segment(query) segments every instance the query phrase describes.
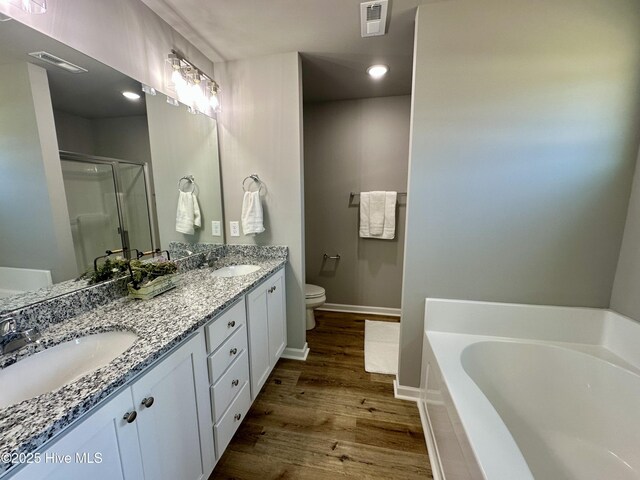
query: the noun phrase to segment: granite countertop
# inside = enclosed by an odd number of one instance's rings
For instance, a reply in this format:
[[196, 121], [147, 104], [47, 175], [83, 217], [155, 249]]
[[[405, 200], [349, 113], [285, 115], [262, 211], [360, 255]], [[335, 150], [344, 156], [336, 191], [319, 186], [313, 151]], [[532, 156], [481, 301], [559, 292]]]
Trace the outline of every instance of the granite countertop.
[[[105, 366], [60, 389], [0, 410], [0, 476], [13, 465], [4, 461], [7, 453], [23, 453], [32, 452], [143, 371], [156, 360], [178, 345], [183, 340], [285, 264], [286, 258], [245, 257], [230, 256], [221, 258], [213, 267], [191, 270], [180, 275], [180, 286], [153, 299], [145, 301], [122, 298], [62, 322], [51, 325], [43, 331], [39, 342], [16, 353], [0, 356], [0, 368], [4, 368], [24, 357], [66, 341], [91, 334], [110, 331], [132, 331], [139, 337], [131, 348]], [[214, 277], [211, 273], [216, 268], [240, 263], [248, 263], [261, 266], [259, 271], [244, 276], [226, 278]]]

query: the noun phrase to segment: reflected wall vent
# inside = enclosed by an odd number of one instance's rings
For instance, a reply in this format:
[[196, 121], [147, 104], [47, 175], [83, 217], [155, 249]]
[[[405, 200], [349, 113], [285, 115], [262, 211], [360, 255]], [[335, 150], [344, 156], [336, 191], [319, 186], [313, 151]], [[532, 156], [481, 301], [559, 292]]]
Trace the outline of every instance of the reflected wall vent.
[[35, 52], [29, 53], [29, 55], [50, 64], [54, 65], [67, 71], [73, 73], [85, 73], [89, 71], [81, 67], [49, 53], [44, 51]]
[[361, 36], [363, 37], [378, 36], [386, 34], [386, 28], [388, 5], [388, 0], [378, 0], [366, 2], [360, 4], [361, 22]]

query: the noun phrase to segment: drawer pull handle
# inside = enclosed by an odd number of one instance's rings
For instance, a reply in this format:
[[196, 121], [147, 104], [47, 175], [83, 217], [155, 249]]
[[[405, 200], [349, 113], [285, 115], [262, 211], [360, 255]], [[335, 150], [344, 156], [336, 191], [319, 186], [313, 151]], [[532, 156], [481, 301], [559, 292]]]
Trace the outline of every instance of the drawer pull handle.
[[236, 323], [235, 321], [231, 321], [229, 322], [228, 323], [228, 327], [231, 328], [235, 327]]
[[238, 421], [239, 420], [240, 420], [242, 416], [240, 415], [242, 414], [238, 413], [234, 415], [234, 420]]
[[146, 407], [149, 408], [154, 404], [154, 397], [150, 396], [151, 397], [147, 397], [142, 400], [141, 404]]
[[234, 387], [239, 385], [239, 379], [234, 379], [232, 382], [232, 386]]
[[137, 415], [136, 411], [131, 411], [133, 412], [128, 412], [124, 414], [123, 419], [124, 420], [128, 423], [130, 423], [134, 422], [137, 417]]
[[237, 353], [237, 347], [236, 349], [235, 347], [231, 349], [230, 352], [231, 355], [236, 355]]

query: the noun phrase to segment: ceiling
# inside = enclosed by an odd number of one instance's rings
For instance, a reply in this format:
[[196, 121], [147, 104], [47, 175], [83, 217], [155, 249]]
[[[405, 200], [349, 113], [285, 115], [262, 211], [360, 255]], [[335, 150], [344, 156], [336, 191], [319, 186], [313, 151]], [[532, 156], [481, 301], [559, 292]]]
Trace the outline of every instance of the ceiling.
[[[414, 21], [416, 6], [426, 0], [390, 0], [386, 36], [361, 38], [359, 0], [142, 0], [154, 11], [215, 62], [248, 58], [294, 51], [300, 52], [303, 60], [303, 84], [305, 101], [319, 101], [410, 94], [411, 86]], [[366, 73], [366, 68], [375, 62], [390, 66], [390, 72], [381, 80], [373, 81]]]
[[[91, 119], [96, 118], [142, 115], [147, 113], [140, 83], [109, 67], [49, 37], [15, 21], [0, 22], [0, 64], [27, 62], [44, 67], [47, 71], [52, 101], [54, 109]], [[88, 73], [74, 74], [29, 56], [28, 53], [43, 50], [54, 55], [87, 69]], [[120, 92], [128, 90], [141, 94], [141, 99], [137, 101], [129, 101]]]

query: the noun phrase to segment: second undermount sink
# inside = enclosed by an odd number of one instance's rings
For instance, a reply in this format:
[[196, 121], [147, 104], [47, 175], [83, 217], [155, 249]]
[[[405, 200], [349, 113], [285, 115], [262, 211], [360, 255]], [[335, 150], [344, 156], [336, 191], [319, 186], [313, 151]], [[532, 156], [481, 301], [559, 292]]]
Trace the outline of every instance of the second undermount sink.
[[58, 389], [107, 364], [131, 347], [138, 338], [134, 333], [123, 331], [111, 331], [82, 337], [62, 343], [27, 357], [7, 367], [0, 370], [0, 408], [4, 408]]
[[233, 277], [245, 275], [256, 272], [262, 268], [260, 266], [252, 265], [236, 265], [232, 266], [229, 266], [218, 269], [213, 272], [213, 276], [218, 277]]

